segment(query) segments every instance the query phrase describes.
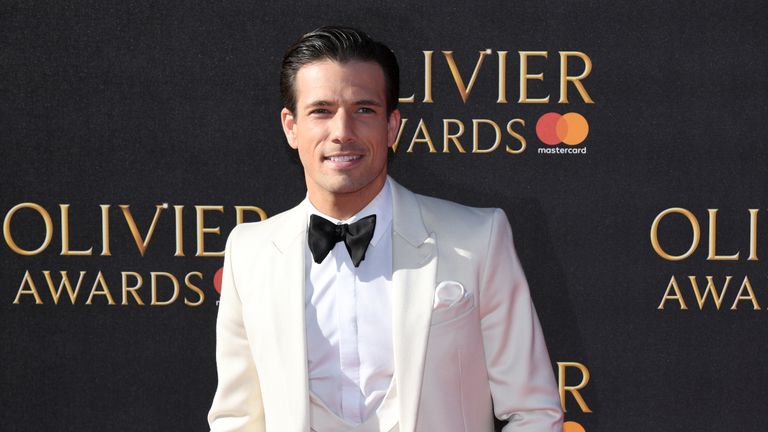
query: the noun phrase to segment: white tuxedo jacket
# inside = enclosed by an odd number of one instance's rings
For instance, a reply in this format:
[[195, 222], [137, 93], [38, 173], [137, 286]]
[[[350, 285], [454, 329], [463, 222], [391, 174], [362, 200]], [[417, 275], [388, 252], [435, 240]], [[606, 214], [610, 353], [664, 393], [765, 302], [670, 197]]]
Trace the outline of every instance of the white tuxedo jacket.
[[[493, 414], [508, 422], [503, 431], [561, 432], [562, 414], [549, 356], [519, 260], [514, 250], [511, 231], [505, 214], [499, 209], [477, 209], [412, 193], [390, 179], [393, 193], [393, 343], [400, 432], [493, 432]], [[236, 226], [227, 242], [217, 328], [217, 362], [219, 383], [208, 418], [212, 431], [309, 432], [310, 414], [304, 312], [304, 267], [307, 221], [306, 207], [301, 205], [264, 221]], [[463, 286], [464, 296], [450, 307], [433, 310], [437, 285]]]

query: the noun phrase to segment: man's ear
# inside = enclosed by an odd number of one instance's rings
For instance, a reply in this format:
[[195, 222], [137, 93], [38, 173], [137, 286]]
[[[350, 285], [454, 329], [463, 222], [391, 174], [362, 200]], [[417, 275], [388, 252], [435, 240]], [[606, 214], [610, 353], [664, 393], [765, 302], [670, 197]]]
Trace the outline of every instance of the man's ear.
[[296, 120], [293, 113], [286, 108], [281, 109], [281, 122], [283, 129], [285, 135], [289, 145], [293, 148], [297, 150], [298, 144], [297, 146], [295, 128]]
[[395, 109], [389, 114], [388, 119], [387, 129], [388, 139], [388, 146], [391, 147], [393, 146], [397, 137], [399, 133], [401, 121], [401, 115], [399, 109]]

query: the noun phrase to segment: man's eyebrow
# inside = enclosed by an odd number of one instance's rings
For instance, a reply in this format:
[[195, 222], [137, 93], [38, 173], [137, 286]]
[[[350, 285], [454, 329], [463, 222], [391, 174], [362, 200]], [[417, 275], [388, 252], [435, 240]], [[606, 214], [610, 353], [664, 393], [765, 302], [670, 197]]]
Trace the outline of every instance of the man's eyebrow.
[[328, 106], [332, 105], [331, 102], [323, 100], [317, 100], [311, 102], [307, 104], [306, 105], [307, 108], [323, 106]]
[[[356, 100], [353, 104], [356, 106], [371, 106], [380, 107], [384, 105], [376, 100], [370, 99], [362, 99]], [[325, 107], [335, 105], [332, 102], [324, 100], [316, 100], [306, 104], [304, 107], [308, 109], [316, 107]]]
[[381, 106], [383, 105], [379, 102], [375, 100], [367, 99], [363, 99], [355, 102], [355, 105], [377, 106]]

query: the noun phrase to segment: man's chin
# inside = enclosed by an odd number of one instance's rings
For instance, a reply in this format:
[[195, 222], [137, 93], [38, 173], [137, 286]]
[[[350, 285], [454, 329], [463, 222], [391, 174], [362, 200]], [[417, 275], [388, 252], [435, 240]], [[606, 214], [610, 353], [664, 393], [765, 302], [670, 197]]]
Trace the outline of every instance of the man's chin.
[[352, 196], [356, 194], [366, 195], [373, 188], [383, 185], [383, 182], [376, 178], [368, 180], [360, 179], [353, 179], [341, 176], [343, 178], [336, 178], [326, 182], [326, 183], [320, 187], [330, 194], [342, 196]]

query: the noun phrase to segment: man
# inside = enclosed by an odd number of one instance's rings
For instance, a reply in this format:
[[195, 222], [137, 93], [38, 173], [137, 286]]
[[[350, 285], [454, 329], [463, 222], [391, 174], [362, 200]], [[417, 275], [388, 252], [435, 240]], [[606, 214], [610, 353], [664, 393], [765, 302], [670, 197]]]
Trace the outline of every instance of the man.
[[503, 431], [561, 431], [562, 417], [550, 361], [525, 278], [514, 250], [508, 219], [500, 209], [477, 209], [414, 194], [387, 177], [387, 157], [401, 124], [397, 103], [399, 81], [397, 61], [390, 50], [358, 30], [328, 26], [305, 35], [286, 52], [280, 79], [284, 106], [280, 117], [289, 146], [297, 150], [304, 170], [308, 197], [298, 206], [262, 222], [240, 225], [231, 233], [226, 246], [223, 283], [217, 326], [217, 357], [219, 384], [209, 416], [211, 431], [326, 432], [353, 431], [378, 432], [493, 432], [493, 414], [508, 422]]

